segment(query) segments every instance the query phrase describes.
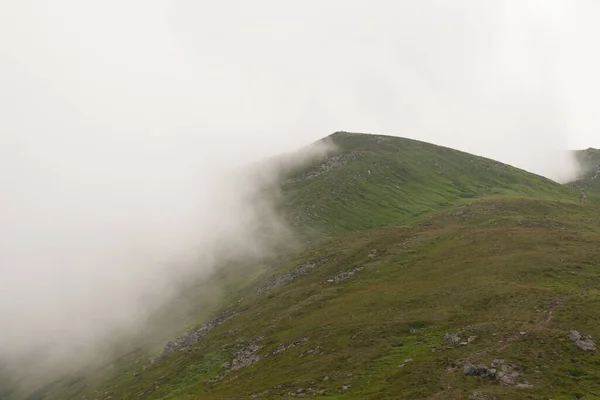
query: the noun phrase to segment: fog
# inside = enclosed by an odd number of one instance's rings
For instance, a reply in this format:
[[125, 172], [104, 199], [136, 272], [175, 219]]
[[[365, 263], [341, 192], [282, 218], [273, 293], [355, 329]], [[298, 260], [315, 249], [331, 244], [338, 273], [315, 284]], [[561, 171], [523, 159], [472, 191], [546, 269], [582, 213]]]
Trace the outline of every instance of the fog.
[[[275, 168], [253, 179], [236, 177], [236, 171], [253, 162], [301, 147], [337, 130], [385, 133], [428, 141], [504, 161], [561, 182], [575, 178], [578, 169], [565, 149], [600, 147], [598, 108], [600, 104], [599, 55], [594, 49], [600, 6], [593, 1], [440, 1], [390, 1], [218, 2], [182, 0], [144, 0], [88, 2], [62, 0], [3, 2], [0, 9], [0, 356], [11, 363], [43, 354], [54, 364], [93, 356], [103, 341], [141, 329], [152, 311], [172, 297], [182, 281], [207, 276], [222, 263], [224, 255], [268, 254], [274, 245], [271, 237], [285, 237], [286, 227], [257, 189], [278, 175]], [[274, 235], [257, 235], [257, 225]], [[305, 152], [292, 162], [302, 162]]]

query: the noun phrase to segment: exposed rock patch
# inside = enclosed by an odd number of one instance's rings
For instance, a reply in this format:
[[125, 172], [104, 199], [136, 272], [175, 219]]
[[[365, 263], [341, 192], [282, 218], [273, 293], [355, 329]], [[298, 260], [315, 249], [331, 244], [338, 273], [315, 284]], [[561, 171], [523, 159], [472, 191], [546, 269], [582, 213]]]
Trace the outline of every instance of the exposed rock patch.
[[468, 399], [477, 400], [495, 400], [499, 399], [495, 395], [487, 393], [479, 392], [474, 392], [468, 396]]
[[284, 345], [283, 343], [279, 345], [277, 349], [275, 349], [272, 353], [273, 355], [278, 354], [293, 347], [295, 347], [304, 343], [308, 340], [307, 338], [303, 338], [303, 339], [298, 340], [291, 343], [287, 345]]
[[242, 349], [235, 353], [231, 365], [230, 371], [236, 371], [255, 363], [260, 360], [260, 356], [257, 352], [263, 347], [253, 343], [248, 346]]
[[516, 386], [520, 388], [529, 388], [533, 386], [523, 379], [519, 383], [518, 380], [522, 375], [516, 371], [516, 366], [499, 359], [494, 359], [489, 366], [485, 365], [475, 365], [467, 361], [463, 366], [463, 371], [466, 376], [478, 376], [491, 378], [501, 385], [512, 386]]
[[303, 264], [284, 274], [273, 278], [267, 281], [267, 283], [257, 290], [257, 294], [261, 293], [280, 286], [291, 283], [300, 276], [306, 274], [316, 267], [321, 265], [330, 259], [326, 256], [325, 258], [318, 260], [313, 261]]
[[365, 269], [364, 268], [363, 266], [359, 266], [352, 269], [345, 271], [344, 271], [330, 279], [327, 280], [327, 283], [334, 284], [340, 283], [341, 282], [352, 277], [352, 276], [361, 271]]
[[359, 159], [365, 156], [370, 153], [364, 151], [354, 151], [350, 152], [346, 152], [333, 156], [328, 157], [320, 164], [311, 169], [310, 171], [297, 178], [288, 180], [290, 182], [296, 182], [296, 181], [313, 179], [329, 171], [343, 166], [351, 162]]
[[177, 350], [181, 350], [189, 347], [199, 342], [214, 329], [235, 316], [240, 315], [232, 307], [218, 316], [211, 319], [198, 329], [190, 332], [171, 341], [166, 344], [161, 354], [151, 359], [149, 364], [153, 364]]
[[444, 336], [444, 340], [449, 343], [452, 344], [457, 344], [461, 343], [462, 340], [460, 336], [459, 337], [459, 332], [456, 332], [452, 333], [446, 333]]
[[596, 345], [590, 336], [582, 336], [579, 332], [575, 330], [571, 330], [569, 333], [569, 340], [577, 347], [585, 351], [596, 351]]

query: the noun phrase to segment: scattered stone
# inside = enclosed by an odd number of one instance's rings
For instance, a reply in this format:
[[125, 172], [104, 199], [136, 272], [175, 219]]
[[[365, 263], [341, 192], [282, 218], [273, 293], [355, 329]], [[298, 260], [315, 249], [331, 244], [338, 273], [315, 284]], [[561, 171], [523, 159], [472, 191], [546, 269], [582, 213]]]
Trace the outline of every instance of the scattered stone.
[[332, 278], [328, 280], [328, 283], [339, 283], [347, 279], [348, 279], [354, 275], [358, 272], [364, 270], [364, 266], [359, 266], [350, 270], [344, 271]]
[[469, 362], [468, 362], [464, 364], [463, 369], [464, 374], [468, 376], [484, 376], [488, 374], [488, 368], [485, 366], [476, 366], [473, 364]]
[[236, 371], [248, 366], [260, 360], [260, 356], [257, 351], [262, 347], [255, 344], [252, 344], [247, 347], [239, 351], [235, 354], [231, 364], [231, 371]]
[[369, 154], [369, 152], [363, 151], [352, 151], [350, 152], [345, 152], [341, 154], [325, 158], [322, 163], [318, 165], [313, 168], [307, 173], [297, 178], [293, 179], [289, 179], [288, 182], [294, 182], [304, 180], [309, 180], [319, 176], [331, 170], [347, 164], [347, 163], [361, 158]]
[[134, 377], [138, 377], [140, 374], [138, 372], [134, 372], [133, 375]]
[[213, 318], [197, 329], [177, 338], [173, 341], [168, 342], [165, 346], [161, 354], [150, 359], [149, 364], [153, 364], [177, 350], [182, 350], [194, 345], [200, 341], [214, 329], [235, 316], [239, 315], [239, 312], [234, 311], [233, 307]]
[[504, 360], [502, 359], [495, 359], [491, 362], [491, 366], [494, 367], [500, 367], [503, 363], [504, 365]]
[[314, 260], [310, 262], [303, 264], [284, 274], [271, 279], [263, 286], [257, 290], [257, 294], [264, 292], [269, 290], [292, 282], [300, 276], [306, 274], [316, 267], [321, 265], [328, 261], [330, 257], [326, 257], [319, 260]]
[[329, 376], [325, 376], [323, 379], [323, 381], [328, 381], [329, 380]]
[[487, 393], [479, 392], [474, 392], [468, 396], [468, 399], [477, 400], [495, 400], [499, 399], [495, 395]]
[[468, 340], [467, 341], [468, 343], [472, 343], [477, 337], [478, 336], [469, 336]]
[[458, 333], [446, 333], [444, 336], [444, 341], [445, 339], [448, 343], [455, 344], [459, 344], [461, 341], [461, 339]]
[[378, 253], [379, 252], [375, 249], [369, 252], [368, 257], [369, 259], [373, 259], [377, 257]]
[[343, 391], [344, 389], [344, 391], [349, 389], [351, 386], [352, 385], [344, 385], [340, 388], [342, 388]]
[[501, 385], [507, 385], [512, 386], [518, 382], [516, 381], [520, 374], [513, 370], [513, 365], [502, 364], [500, 368], [501, 369], [496, 372], [495, 376], [498, 381]]
[[406, 365], [405, 364], [402, 364], [398, 365], [398, 368], [402, 368]]
[[590, 336], [582, 336], [579, 332], [575, 330], [571, 330], [569, 333], [569, 340], [573, 342], [575, 346], [585, 351], [596, 351], [596, 345]]
[[409, 359], [405, 359], [404, 362], [405, 363], [411, 362], [414, 360], [411, 358], [407, 358]]
[[276, 349], [271, 353], [274, 355], [282, 352], [290, 348], [300, 345], [304, 343], [308, 340], [307, 338], [303, 338], [301, 339], [293, 342], [287, 345], [284, 345], [283, 343], [279, 345], [277, 349]]
[[520, 383], [515, 386], [518, 388], [524, 388], [522, 389], [532, 388], [533, 386], [533, 385], [526, 383]]

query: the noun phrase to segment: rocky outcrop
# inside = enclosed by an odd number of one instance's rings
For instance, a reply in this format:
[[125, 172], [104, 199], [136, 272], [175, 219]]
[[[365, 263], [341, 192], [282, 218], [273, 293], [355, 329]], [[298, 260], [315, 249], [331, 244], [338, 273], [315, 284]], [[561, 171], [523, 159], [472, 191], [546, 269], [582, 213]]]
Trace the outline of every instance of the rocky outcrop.
[[341, 273], [327, 280], [327, 283], [334, 284], [339, 283], [345, 280], [350, 278], [357, 273], [365, 269], [364, 268], [363, 266], [359, 266], [349, 270], [341, 272]]
[[308, 340], [307, 338], [303, 338], [299, 340], [297, 340], [287, 345], [283, 344], [283, 343], [278, 346], [272, 353], [273, 355], [278, 354], [293, 347], [295, 347], [304, 343]]
[[257, 353], [262, 347], [256, 344], [257, 343], [253, 343], [248, 346], [242, 349], [235, 353], [232, 361], [230, 371], [236, 371], [255, 363], [260, 360], [261, 356]]
[[499, 399], [495, 395], [487, 393], [479, 392], [474, 392], [468, 396], [468, 399], [477, 400], [495, 400]]
[[300, 276], [306, 274], [316, 267], [321, 265], [329, 260], [329, 256], [319, 260], [316, 260], [303, 264], [284, 274], [273, 278], [267, 281], [268, 282], [257, 290], [257, 294], [261, 293], [280, 286], [291, 283]]
[[174, 340], [167, 343], [159, 356], [153, 357], [150, 361], [150, 365], [158, 361], [176, 351], [184, 349], [194, 345], [200, 341], [214, 329], [228, 320], [240, 314], [231, 308], [214, 318], [213, 318], [196, 330], [192, 331], [185, 335], [179, 337]]
[[579, 332], [575, 330], [571, 330], [569, 333], [569, 340], [577, 347], [583, 350], [588, 351], [596, 351], [596, 345], [590, 336], [582, 336]]
[[452, 333], [446, 333], [444, 336], [444, 340], [449, 343], [452, 344], [457, 344], [461, 343], [462, 340], [460, 336], [459, 337], [459, 332], [456, 332]]
[[522, 388], [527, 388], [531, 387], [526, 380], [522, 379], [520, 383], [518, 381], [522, 374], [516, 371], [516, 366], [499, 359], [495, 359], [489, 365], [475, 365], [467, 361], [463, 366], [463, 371], [466, 376], [479, 376], [493, 378], [498, 384], [509, 386], [516, 386]]

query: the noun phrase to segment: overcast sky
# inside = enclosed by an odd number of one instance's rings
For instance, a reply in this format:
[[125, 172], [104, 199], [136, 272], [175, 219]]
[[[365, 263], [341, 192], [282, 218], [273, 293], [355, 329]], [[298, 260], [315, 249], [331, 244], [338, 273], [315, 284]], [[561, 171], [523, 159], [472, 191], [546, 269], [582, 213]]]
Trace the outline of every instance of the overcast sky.
[[594, 0], [430, 0], [208, 1], [196, 0], [8, 1], [0, 2], [0, 298], [0, 317], [7, 328], [0, 331], [0, 351], [16, 348], [10, 339], [32, 337], [47, 339], [98, 334], [97, 327], [130, 321], [132, 313], [139, 315], [138, 295], [150, 288], [162, 288], [167, 260], [185, 259], [224, 222], [247, 235], [247, 226], [233, 227], [241, 219], [251, 226], [248, 209], [236, 203], [235, 212], [214, 200], [216, 187], [224, 197], [219, 184], [222, 169], [297, 148], [338, 130], [385, 133], [429, 141], [505, 161], [560, 181], [573, 178], [574, 166], [561, 150], [600, 146], [600, 53], [598, 49], [600, 3]]

